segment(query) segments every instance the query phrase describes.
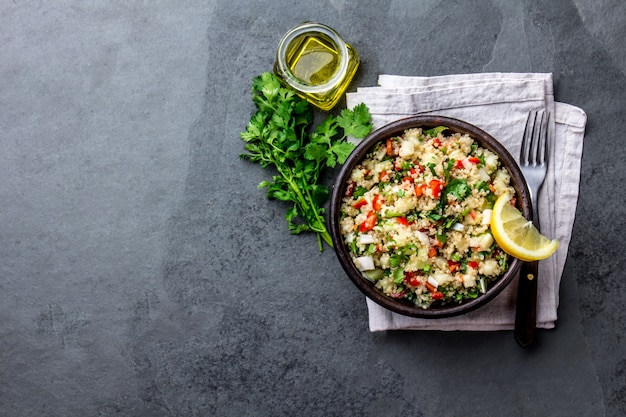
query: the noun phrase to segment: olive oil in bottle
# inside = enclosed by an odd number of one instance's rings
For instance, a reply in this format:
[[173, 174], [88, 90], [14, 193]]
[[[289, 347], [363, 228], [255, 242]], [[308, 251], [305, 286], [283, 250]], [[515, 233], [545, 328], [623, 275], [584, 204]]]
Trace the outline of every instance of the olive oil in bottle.
[[360, 61], [356, 52], [351, 46], [344, 42], [334, 30], [324, 25], [316, 23], [307, 22], [289, 31], [284, 37], [279, 45], [274, 72], [285, 84], [294, 89], [297, 94], [323, 110], [329, 110], [333, 108], [345, 92], [356, 72]]

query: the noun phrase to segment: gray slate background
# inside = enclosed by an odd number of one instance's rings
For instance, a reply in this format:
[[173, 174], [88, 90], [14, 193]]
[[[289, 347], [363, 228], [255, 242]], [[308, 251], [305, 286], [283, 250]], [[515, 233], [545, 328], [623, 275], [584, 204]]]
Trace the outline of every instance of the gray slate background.
[[[0, 2], [0, 416], [622, 416], [626, 414], [626, 329], [623, 237], [625, 213], [620, 188], [624, 182], [625, 78], [626, 5], [621, 0], [527, 1], [384, 0], [272, 1], [5, 1]], [[336, 28], [359, 52], [364, 62], [352, 87], [375, 85], [378, 74], [427, 75], [491, 71], [554, 72], [557, 100], [580, 106], [589, 116], [582, 168], [581, 192], [570, 252], [563, 279], [557, 330], [540, 332], [537, 344], [525, 351], [516, 345], [510, 332], [482, 333], [397, 332], [369, 334], [364, 298], [345, 277], [331, 250], [318, 253], [314, 236], [289, 236], [284, 219], [285, 206], [266, 200], [256, 185], [272, 173], [237, 159], [244, 147], [238, 137], [253, 110], [249, 89], [251, 79], [272, 66], [276, 46], [283, 32], [303, 20], [318, 20]]]

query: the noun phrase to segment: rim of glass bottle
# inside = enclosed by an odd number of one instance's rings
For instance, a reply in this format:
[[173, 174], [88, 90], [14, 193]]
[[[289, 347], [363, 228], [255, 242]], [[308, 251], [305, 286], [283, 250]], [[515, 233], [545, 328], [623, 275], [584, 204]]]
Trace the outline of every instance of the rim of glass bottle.
[[[326, 91], [340, 83], [347, 70], [348, 64], [348, 50], [346, 44], [336, 31], [329, 27], [320, 23], [312, 22], [305, 22], [288, 31], [280, 41], [277, 52], [277, 64], [280, 72], [287, 83], [294, 88], [300, 91], [308, 93], [314, 93]], [[331, 78], [326, 83], [313, 85], [301, 82], [289, 69], [286, 63], [286, 53], [289, 45], [295, 38], [306, 33], [321, 33], [327, 36], [334, 42], [338, 49], [339, 55], [339, 67]]]

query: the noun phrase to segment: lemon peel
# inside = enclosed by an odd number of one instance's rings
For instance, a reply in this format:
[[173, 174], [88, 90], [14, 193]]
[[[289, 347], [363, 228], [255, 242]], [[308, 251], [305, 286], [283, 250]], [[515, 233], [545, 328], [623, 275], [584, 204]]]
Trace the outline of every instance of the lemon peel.
[[538, 229], [534, 226], [532, 222], [524, 218], [522, 213], [510, 203], [511, 197], [509, 193], [505, 193], [498, 198], [493, 208], [490, 221], [491, 232], [496, 242], [500, 247], [506, 253], [523, 261], [536, 261], [548, 258], [555, 253], [560, 244], [558, 240], [554, 239], [550, 239], [540, 233]]

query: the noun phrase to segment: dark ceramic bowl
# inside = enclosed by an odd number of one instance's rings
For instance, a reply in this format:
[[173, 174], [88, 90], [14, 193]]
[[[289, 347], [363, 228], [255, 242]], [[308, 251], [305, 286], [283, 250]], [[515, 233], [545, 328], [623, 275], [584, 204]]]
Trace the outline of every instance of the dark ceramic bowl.
[[526, 218], [530, 218], [531, 209], [529, 192], [523, 176], [517, 163], [504, 146], [486, 132], [466, 122], [448, 117], [423, 115], [402, 119], [391, 123], [373, 132], [358, 145], [342, 167], [332, 191], [330, 210], [330, 230], [335, 250], [341, 265], [351, 280], [367, 297], [389, 310], [403, 315], [422, 318], [441, 318], [459, 315], [475, 309], [491, 300], [511, 282], [521, 266], [521, 260], [510, 257], [509, 270], [492, 283], [484, 294], [460, 304], [455, 303], [442, 306], [435, 306], [425, 309], [405, 300], [392, 298], [382, 293], [370, 280], [366, 279], [353, 263], [348, 250], [343, 241], [340, 230], [340, 208], [351, 172], [377, 143], [385, 140], [390, 137], [402, 135], [406, 129], [413, 128], [427, 129], [439, 126], [445, 126], [453, 133], [469, 134], [480, 145], [497, 154], [501, 162], [509, 170], [512, 185], [516, 192], [517, 205]]

